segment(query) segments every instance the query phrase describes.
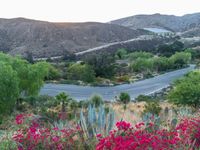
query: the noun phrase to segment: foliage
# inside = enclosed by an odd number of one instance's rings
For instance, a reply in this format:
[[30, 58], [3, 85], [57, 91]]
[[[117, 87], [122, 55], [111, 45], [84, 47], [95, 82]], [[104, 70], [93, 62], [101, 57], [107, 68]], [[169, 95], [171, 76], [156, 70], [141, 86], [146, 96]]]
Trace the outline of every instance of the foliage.
[[184, 105], [184, 106], [188, 105], [196, 108], [200, 106], [200, 72], [198, 71], [195, 71], [191, 72], [181, 79], [177, 80], [174, 84], [174, 88], [170, 91], [168, 97], [170, 102], [171, 102], [178, 105]]
[[93, 138], [99, 133], [106, 135], [108, 135], [110, 130], [111, 130], [114, 124], [114, 120], [115, 114], [114, 112], [110, 107], [108, 113], [105, 112], [105, 107], [102, 105], [101, 105], [97, 108], [96, 109], [94, 105], [89, 104], [87, 110], [87, 114], [88, 115], [84, 116], [83, 109], [81, 110], [80, 117], [80, 123], [81, 127], [85, 134], [88, 138]]
[[132, 61], [133, 61], [139, 58], [148, 59], [153, 57], [153, 54], [152, 53], [139, 51], [140, 52], [135, 52], [131, 53], [128, 55], [131, 62]]
[[167, 44], [159, 45], [159, 46], [156, 51], [156, 53], [160, 54], [158, 55], [169, 57], [177, 52], [183, 51], [184, 45], [183, 43], [179, 41], [175, 41], [175, 42], [171, 44]]
[[183, 66], [188, 64], [191, 60], [191, 54], [190, 53], [182, 52], [178, 52], [176, 53], [169, 58], [169, 61], [171, 61], [173, 65], [174, 68], [179, 68], [183, 67]]
[[[40, 89], [43, 84], [43, 81], [45, 77], [48, 73], [49, 68], [49, 64], [45, 62], [39, 62], [34, 64], [30, 64], [26, 61], [18, 57], [12, 57], [8, 55], [1, 53], [0, 54], [0, 62], [2, 62], [6, 65], [10, 66], [16, 73], [17, 75], [17, 79], [19, 83], [18, 85], [19, 91], [19, 95], [23, 97], [26, 96], [30, 96], [37, 95]], [[18, 98], [17, 96], [16, 99]]]
[[153, 66], [154, 70], [156, 70], [158, 72], [165, 71], [169, 69], [174, 65], [172, 64], [170, 64], [169, 59], [165, 57], [154, 57], [153, 60]]
[[127, 122], [123, 121], [117, 122], [116, 125], [117, 129], [114, 130], [110, 132], [110, 135], [106, 136], [98, 135], [98, 139], [99, 141], [97, 145], [96, 146], [96, 150], [103, 150], [116, 149], [120, 150], [129, 149], [138, 149], [136, 150], [153, 149], [157, 150], [160, 149], [168, 149], [172, 150], [185, 149], [189, 150], [190, 149], [199, 149], [200, 145], [200, 141], [199, 136], [200, 132], [200, 124], [199, 126], [200, 121], [199, 117], [195, 117], [191, 118], [184, 118], [175, 126], [171, 125], [171, 127], [167, 129], [164, 128], [160, 128], [160, 124], [159, 126], [156, 122], [150, 122], [146, 123], [142, 122], [138, 123], [134, 126], [131, 126], [131, 124]]
[[136, 59], [136, 60], [132, 62], [131, 67], [132, 71], [135, 72], [147, 74], [147, 73], [152, 71], [153, 67], [153, 60], [151, 59], [141, 58], [140, 58]]
[[118, 49], [116, 53], [116, 56], [120, 59], [121, 59], [125, 58], [127, 54], [127, 50], [123, 48], [122, 49]]
[[10, 113], [14, 106], [16, 102], [16, 99], [19, 95], [19, 82], [16, 71], [13, 70], [11, 66], [4, 63], [0, 61], [0, 95], [0, 114]]
[[90, 103], [96, 107], [98, 107], [104, 103], [104, 102], [101, 96], [99, 95], [95, 94], [93, 95], [92, 95], [90, 99], [89, 98]]
[[61, 76], [61, 74], [59, 70], [54, 67], [55, 66], [50, 65], [49, 67], [49, 71], [47, 76], [44, 78], [47, 80], [58, 80]]
[[116, 68], [115, 64], [115, 60], [114, 57], [109, 55], [109, 54], [104, 53], [101, 55], [91, 55], [86, 58], [85, 57], [85, 62], [91, 65], [94, 69], [96, 76], [97, 77], [101, 77], [110, 78], [114, 76], [115, 72], [115, 68]]
[[[49, 123], [49, 122], [46, 123], [40, 119], [43, 119], [39, 116], [21, 114], [17, 116], [16, 117], [16, 124], [17, 128], [12, 137], [13, 141], [15, 141], [18, 147], [18, 150], [23, 150], [30, 149], [28, 150], [42, 149], [49, 150], [56, 149], [54, 150], [75, 149], [82, 149], [86, 148], [84, 144], [86, 144], [81, 128], [78, 126], [68, 127], [64, 124], [60, 127], [58, 123], [55, 123], [55, 125]], [[90, 150], [90, 146], [88, 145], [87, 149], [89, 148]]]
[[147, 101], [146, 105], [145, 103], [145, 107], [143, 113], [143, 114], [148, 113], [154, 114], [155, 115], [159, 115], [159, 113], [160, 113], [162, 109], [157, 101], [152, 101], [154, 100], [150, 101]]
[[86, 64], [78, 63], [76, 63], [70, 66], [69, 67], [67, 71], [68, 71], [67, 74], [67, 78], [71, 80], [79, 80], [90, 83], [90, 82], [94, 82], [95, 78], [95, 73], [93, 69], [90, 65]]
[[128, 104], [130, 102], [131, 98], [129, 94], [124, 92], [122, 92], [121, 94], [120, 92], [119, 98], [119, 102], [123, 103], [124, 104]]
[[161, 57], [157, 56], [150, 58], [144, 58], [140, 57], [131, 62], [131, 63], [130, 67], [132, 71], [137, 73], [141, 73], [146, 76], [147, 75], [152, 73], [153, 72], [159, 72], [166, 71], [170, 69], [178, 69], [186, 66], [191, 60], [191, 55], [190, 53], [182, 52], [177, 52], [169, 58], [165, 57]]
[[192, 60], [197, 59], [199, 59], [200, 57], [200, 49], [186, 49], [185, 52], [190, 53], [191, 53], [192, 59]]
[[70, 95], [68, 95], [64, 92], [59, 93], [61, 94], [56, 95], [56, 100], [57, 98], [58, 102], [62, 103], [62, 108], [61, 112], [65, 112], [66, 110], [66, 103], [68, 106], [68, 104], [71, 99], [69, 96]]
[[143, 101], [147, 102], [153, 99], [149, 96], [145, 95], [139, 95], [135, 100], [138, 102], [142, 102]]

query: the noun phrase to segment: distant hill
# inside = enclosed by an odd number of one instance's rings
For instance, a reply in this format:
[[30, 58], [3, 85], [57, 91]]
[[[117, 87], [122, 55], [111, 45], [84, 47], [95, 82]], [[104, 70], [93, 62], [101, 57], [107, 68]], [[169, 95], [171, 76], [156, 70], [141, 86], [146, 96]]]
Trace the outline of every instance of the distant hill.
[[121, 26], [113, 24], [99, 23], [94, 22], [80, 23], [55, 23], [39, 21], [21, 18], [14, 19], [0, 19], [0, 50], [12, 54], [20, 54], [25, 56], [28, 52], [32, 53], [34, 57], [46, 57], [62, 55], [69, 53], [79, 52], [87, 49], [103, 45], [109, 43], [122, 41], [134, 38], [148, 33], [142, 30], [132, 30], [128, 28]]
[[182, 16], [166, 15], [159, 14], [147, 15], [138, 15], [120, 19], [112, 21], [110, 22], [113, 24], [115, 24], [127, 27], [134, 29], [149, 28], [157, 28], [166, 29], [175, 32], [182, 32], [195, 28], [199, 28], [200, 26], [200, 13], [193, 13], [195, 14], [190, 14]]

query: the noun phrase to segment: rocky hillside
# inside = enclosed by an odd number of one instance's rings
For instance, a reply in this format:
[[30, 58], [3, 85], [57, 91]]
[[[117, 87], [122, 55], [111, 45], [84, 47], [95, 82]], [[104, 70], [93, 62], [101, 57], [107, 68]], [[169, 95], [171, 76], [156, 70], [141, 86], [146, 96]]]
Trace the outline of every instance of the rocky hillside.
[[128, 28], [117, 25], [91, 22], [83, 23], [54, 23], [32, 20], [21, 18], [17, 18], [15, 19], [0, 19], [0, 50], [12, 54], [20, 54], [26, 56], [27, 52], [31, 52], [34, 57], [49, 57], [54, 56], [63, 55], [69, 52], [71, 53], [78, 52], [91, 48], [103, 45], [108, 43], [122, 41], [130, 39], [135, 38], [141, 35], [146, 34], [146, 32], [142, 30], [132, 30]]
[[196, 13], [194, 14], [190, 14], [182, 16], [166, 15], [157, 14], [149, 15], [138, 15], [120, 19], [112, 21], [110, 23], [120, 25], [134, 29], [143, 28], [161, 28], [176, 32], [183, 32], [189, 30], [193, 28], [199, 28], [200, 26], [200, 13]]

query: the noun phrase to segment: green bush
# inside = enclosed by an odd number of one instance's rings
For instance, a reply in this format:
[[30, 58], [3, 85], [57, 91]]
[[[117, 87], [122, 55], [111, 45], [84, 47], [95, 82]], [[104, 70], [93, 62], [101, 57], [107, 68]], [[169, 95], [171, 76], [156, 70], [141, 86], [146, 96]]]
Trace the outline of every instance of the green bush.
[[135, 100], [138, 102], [144, 102], [142, 101], [147, 102], [153, 99], [149, 96], [145, 95], [139, 95]]
[[95, 73], [93, 69], [90, 65], [86, 64], [78, 63], [76, 63], [70, 66], [69, 67], [67, 71], [67, 78], [70, 80], [80, 80], [84, 82], [89, 82], [87, 83], [94, 82], [95, 80]]
[[120, 92], [119, 101], [120, 102], [124, 104], [128, 104], [129, 103], [131, 99], [129, 94], [124, 92], [122, 92], [121, 94]]
[[48, 75], [44, 78], [47, 80], [59, 80], [57, 79], [61, 78], [61, 72], [59, 72], [59, 70], [54, 67], [55, 66], [50, 65]]
[[175, 80], [174, 87], [169, 93], [168, 96], [169, 102], [176, 104], [176, 105], [191, 106], [195, 108], [199, 108], [200, 106], [200, 71], [193, 71], [189, 73], [184, 77], [176, 81]]
[[148, 113], [154, 114], [155, 115], [159, 115], [159, 113], [160, 113], [162, 109], [159, 104], [159, 102], [155, 101], [149, 101], [151, 102], [147, 102], [145, 105], [145, 108], [143, 112], [143, 114]]
[[104, 103], [104, 102], [101, 96], [96, 94], [92, 96], [91, 97], [89, 100], [91, 104], [95, 105], [95, 107], [99, 107], [100, 105]]

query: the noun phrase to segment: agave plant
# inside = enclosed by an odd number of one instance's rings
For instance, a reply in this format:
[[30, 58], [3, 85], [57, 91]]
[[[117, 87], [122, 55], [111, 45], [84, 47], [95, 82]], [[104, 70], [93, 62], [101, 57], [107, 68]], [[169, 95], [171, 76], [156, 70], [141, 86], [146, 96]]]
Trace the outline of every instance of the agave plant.
[[84, 117], [83, 109], [81, 109], [80, 116], [80, 124], [82, 129], [85, 133], [85, 135], [90, 137], [94, 137], [99, 133], [106, 135], [107, 135], [112, 128], [114, 124], [115, 116], [115, 115], [114, 111], [110, 108], [108, 114], [106, 114], [105, 110], [105, 106], [103, 105], [101, 105], [97, 108], [96, 109], [94, 105], [89, 104], [89, 105], [85, 114], [85, 116]]

